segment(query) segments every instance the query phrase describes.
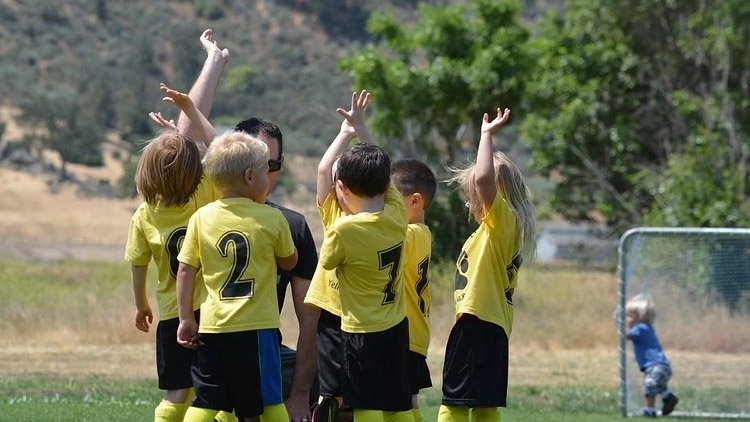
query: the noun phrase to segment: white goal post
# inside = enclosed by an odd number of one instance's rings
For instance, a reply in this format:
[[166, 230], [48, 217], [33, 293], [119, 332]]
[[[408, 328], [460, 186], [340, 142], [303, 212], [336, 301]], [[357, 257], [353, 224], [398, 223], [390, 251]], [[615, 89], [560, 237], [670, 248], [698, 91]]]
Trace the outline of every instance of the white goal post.
[[[639, 293], [650, 293], [656, 305], [655, 329], [667, 357], [670, 361], [673, 374], [668, 388], [681, 399], [671, 416], [707, 417], [714, 419], [750, 419], [750, 229], [694, 228], [634, 228], [621, 235], [618, 248], [618, 302], [615, 321], [619, 337], [619, 406], [623, 416], [640, 416], [644, 405], [642, 390], [642, 374], [637, 366], [626, 336], [625, 305], [628, 299]], [[661, 409], [661, 401], [658, 397], [656, 409]]]

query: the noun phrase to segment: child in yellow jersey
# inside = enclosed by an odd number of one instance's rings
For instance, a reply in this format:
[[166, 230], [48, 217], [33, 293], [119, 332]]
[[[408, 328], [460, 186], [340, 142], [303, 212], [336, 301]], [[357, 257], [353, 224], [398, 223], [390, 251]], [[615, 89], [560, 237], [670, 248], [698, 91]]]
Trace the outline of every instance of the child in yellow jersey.
[[465, 242], [457, 262], [454, 297], [456, 304], [456, 322], [451, 331], [446, 348], [443, 370], [443, 398], [438, 417], [439, 422], [463, 422], [474, 421], [499, 421], [498, 407], [504, 407], [506, 403], [508, 364], [508, 343], [513, 321], [513, 294], [518, 281], [517, 275], [523, 256], [533, 258], [535, 250], [534, 234], [535, 222], [530, 195], [519, 170], [504, 154], [492, 152], [492, 136], [510, 117], [510, 109], [497, 109], [497, 117], [490, 122], [488, 115], [484, 113], [476, 162], [464, 170], [459, 170], [452, 180], [458, 182], [468, 200], [466, 205], [479, 223], [479, 227]]
[[[276, 265], [286, 270], [293, 268], [298, 259], [288, 224], [280, 211], [265, 204], [268, 187], [268, 148], [264, 143], [244, 133], [231, 131], [217, 137], [209, 148], [204, 159], [204, 167], [207, 177], [223, 192], [223, 198], [201, 208], [190, 219], [183, 246], [178, 256], [179, 265], [177, 283], [179, 323], [176, 340], [183, 346], [196, 348], [192, 371], [196, 396], [185, 416], [185, 421], [212, 421], [219, 410], [233, 411], [240, 420], [255, 421], [264, 411], [261, 387], [261, 376], [281, 376], [279, 367], [275, 373], [260, 372], [259, 337], [265, 332], [274, 332], [279, 326], [276, 291]], [[195, 277], [200, 267], [207, 291], [207, 298], [201, 306], [199, 327], [192, 312]], [[288, 419], [284, 410], [282, 419]]]
[[[149, 262], [153, 259], [159, 272], [156, 287], [159, 318], [156, 335], [157, 339], [156, 356], [159, 388], [165, 390], [164, 399], [155, 409], [155, 422], [177, 422], [182, 420], [188, 405], [189, 390], [192, 386], [190, 371], [193, 352], [179, 346], [176, 341], [178, 319], [175, 281], [178, 265], [177, 256], [186, 232], [188, 220], [197, 209], [221, 197], [221, 193], [203, 176], [200, 153], [197, 145], [191, 140], [174, 130], [165, 130], [147, 144], [143, 151], [136, 171], [135, 180], [138, 191], [144, 200], [131, 219], [125, 257], [131, 265], [131, 274], [136, 308], [135, 317], [135, 328], [148, 333], [154, 316], [146, 294], [146, 281]], [[215, 132], [203, 115], [197, 109], [187, 95], [170, 89], [162, 83], [161, 89], [166, 94], [165, 101], [171, 102], [179, 107], [196, 122], [197, 134], [206, 145], [210, 144]], [[195, 311], [206, 295], [200, 281], [200, 287], [195, 289]], [[152, 113], [152, 117], [161, 125], [174, 128], [157, 113]]]
[[[402, 197], [390, 182], [390, 160], [386, 152], [372, 143], [372, 137], [365, 123], [364, 112], [370, 101], [370, 93], [353, 93], [350, 110], [336, 109], [345, 118], [340, 131], [322, 158], [318, 168], [317, 185], [317, 204], [330, 204], [344, 212], [327, 228], [319, 259], [319, 267], [328, 271], [337, 271], [341, 314], [342, 391], [344, 403], [353, 408], [355, 422], [381, 421], [385, 418], [396, 421], [412, 421], [410, 391], [406, 375], [408, 362], [408, 324], [406, 318], [401, 261], [407, 223]], [[355, 134], [361, 142], [348, 147]], [[337, 159], [337, 168], [332, 176], [332, 168]]]
[[431, 250], [431, 232], [425, 224], [425, 213], [434, 198], [437, 187], [435, 175], [429, 167], [421, 161], [412, 158], [395, 162], [391, 170], [391, 179], [403, 197], [408, 222], [403, 259], [404, 288], [406, 300], [406, 312], [409, 324], [409, 369], [408, 373], [412, 396], [412, 412], [416, 422], [420, 422], [422, 418], [419, 408], [418, 395], [420, 389], [433, 386], [426, 360], [430, 339], [429, 315], [431, 298], [429, 285], [428, 272]]

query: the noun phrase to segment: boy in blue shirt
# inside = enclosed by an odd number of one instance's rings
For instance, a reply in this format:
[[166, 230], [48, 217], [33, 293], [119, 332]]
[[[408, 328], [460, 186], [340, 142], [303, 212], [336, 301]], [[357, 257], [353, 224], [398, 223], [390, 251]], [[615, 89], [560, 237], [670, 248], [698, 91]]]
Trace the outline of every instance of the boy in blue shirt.
[[655, 315], [655, 305], [650, 296], [645, 294], [639, 294], [629, 300], [626, 305], [626, 322], [628, 331], [626, 337], [632, 341], [635, 356], [638, 366], [644, 374], [643, 392], [645, 396], [646, 407], [643, 412], [644, 417], [656, 417], [655, 400], [657, 394], [661, 394], [663, 406], [662, 415], [670, 415], [679, 400], [668, 388], [667, 384], [672, 374], [670, 364], [663, 351], [652, 325]]

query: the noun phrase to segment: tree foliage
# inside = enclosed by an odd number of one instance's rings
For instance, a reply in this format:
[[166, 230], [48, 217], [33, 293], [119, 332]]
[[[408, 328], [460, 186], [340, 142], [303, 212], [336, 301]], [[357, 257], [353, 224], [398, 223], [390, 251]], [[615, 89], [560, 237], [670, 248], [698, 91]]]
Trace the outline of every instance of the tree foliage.
[[355, 86], [369, 89], [373, 94], [372, 124], [374, 132], [399, 154], [416, 157], [425, 154], [432, 162], [455, 163], [460, 157], [462, 128], [474, 129], [483, 113], [501, 106], [515, 107], [521, 103], [524, 87], [524, 75], [531, 67], [526, 47], [530, 32], [520, 22], [520, 7], [516, 1], [473, 0], [468, 6], [459, 4], [434, 6], [420, 3], [416, 21], [408, 24], [400, 23], [390, 14], [378, 12], [368, 22], [368, 30], [380, 40], [341, 64], [353, 72]]
[[533, 151], [533, 166], [558, 180], [551, 199], [554, 208], [569, 218], [588, 218], [595, 209], [611, 223], [625, 225], [645, 223], [670, 225], [739, 226], [750, 224], [747, 179], [750, 60], [744, 52], [750, 40], [750, 4], [742, 1], [689, 1], [639, 0], [625, 3], [612, 0], [573, 0], [563, 16], [549, 15], [534, 42], [538, 62], [526, 95], [533, 113], [523, 123], [524, 138]]

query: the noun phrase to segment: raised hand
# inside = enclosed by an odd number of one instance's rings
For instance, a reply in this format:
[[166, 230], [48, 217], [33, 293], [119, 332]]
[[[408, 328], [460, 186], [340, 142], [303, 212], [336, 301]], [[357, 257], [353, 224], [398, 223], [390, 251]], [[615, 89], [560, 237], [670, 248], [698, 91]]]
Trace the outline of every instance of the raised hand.
[[509, 120], [510, 114], [510, 109], [506, 108], [501, 112], [501, 108], [497, 108], [497, 116], [491, 121], [489, 121], [489, 116], [486, 112], [483, 117], [483, 121], [481, 127], [481, 133], [488, 133], [491, 135], [495, 134], [499, 129], [503, 125]]
[[[363, 90], [358, 94], [356, 91], [352, 93], [351, 105], [349, 111], [339, 108], [336, 109], [337, 113], [343, 116], [348, 123], [355, 129], [357, 129], [365, 125], [365, 111], [370, 104], [371, 94], [365, 90]], [[344, 125], [342, 123], [342, 130], [344, 129]]]
[[221, 49], [217, 41], [213, 39], [213, 34], [212, 29], [207, 29], [200, 35], [200, 42], [207, 57], [212, 57], [216, 61], [223, 61], [224, 63], [228, 62], [229, 58], [229, 52], [227, 48]]
[[148, 115], [153, 122], [164, 129], [173, 130], [179, 132], [179, 131], [173, 119], [167, 120], [162, 116], [160, 112], [150, 112]]
[[168, 87], [164, 83], [160, 83], [160, 88], [167, 96], [163, 98], [163, 101], [171, 103], [179, 107], [182, 111], [187, 113], [189, 109], [190, 110], [194, 108], [194, 104], [188, 95], [184, 93], [174, 90]]

